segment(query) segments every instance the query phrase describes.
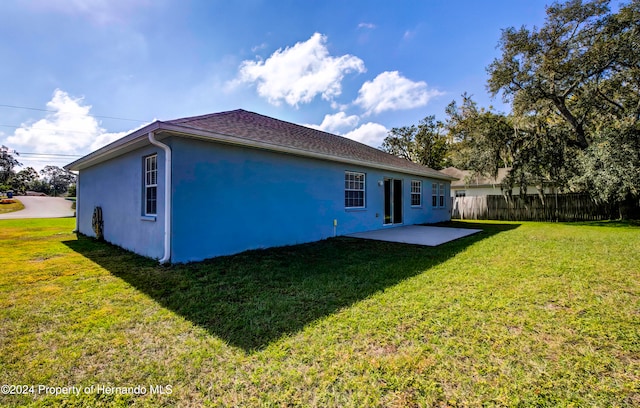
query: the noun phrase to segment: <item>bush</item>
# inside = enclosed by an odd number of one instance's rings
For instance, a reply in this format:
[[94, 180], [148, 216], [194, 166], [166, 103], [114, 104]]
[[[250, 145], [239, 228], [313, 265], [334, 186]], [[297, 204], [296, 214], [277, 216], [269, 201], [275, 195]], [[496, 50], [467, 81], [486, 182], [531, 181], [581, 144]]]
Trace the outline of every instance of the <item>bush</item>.
[[76, 197], [76, 185], [74, 182], [69, 188], [67, 192], [67, 195], [70, 197]]

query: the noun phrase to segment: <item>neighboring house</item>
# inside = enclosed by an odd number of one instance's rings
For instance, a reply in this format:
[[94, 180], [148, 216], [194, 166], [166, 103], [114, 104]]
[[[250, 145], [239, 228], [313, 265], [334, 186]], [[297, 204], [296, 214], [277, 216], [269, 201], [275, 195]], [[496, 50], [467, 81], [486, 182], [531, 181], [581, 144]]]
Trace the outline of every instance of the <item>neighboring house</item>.
[[334, 236], [409, 224], [441, 222], [450, 219], [450, 176], [383, 152], [346, 138], [242, 110], [231, 111], [168, 121], [156, 121], [68, 165], [64, 169], [79, 172], [77, 195], [77, 231], [93, 237], [92, 218], [97, 207], [101, 207], [105, 240], [147, 257], [160, 258], [161, 262], [187, 262], [254, 249], [310, 242]]
[[46, 194], [41, 192], [30, 191], [26, 191], [25, 195], [28, 196], [46, 196]]
[[[492, 195], [503, 195], [502, 183], [510, 171], [510, 168], [502, 168], [498, 169], [498, 173], [496, 178], [481, 176], [476, 175], [472, 176], [473, 172], [468, 170], [463, 170], [453, 167], [449, 167], [440, 171], [459, 180], [451, 182], [451, 197], [472, 197]], [[535, 186], [531, 185], [527, 187], [527, 194], [538, 194], [540, 190]], [[514, 187], [511, 193], [513, 195], [520, 195], [520, 187]], [[551, 192], [550, 188], [545, 187], [545, 195]]]

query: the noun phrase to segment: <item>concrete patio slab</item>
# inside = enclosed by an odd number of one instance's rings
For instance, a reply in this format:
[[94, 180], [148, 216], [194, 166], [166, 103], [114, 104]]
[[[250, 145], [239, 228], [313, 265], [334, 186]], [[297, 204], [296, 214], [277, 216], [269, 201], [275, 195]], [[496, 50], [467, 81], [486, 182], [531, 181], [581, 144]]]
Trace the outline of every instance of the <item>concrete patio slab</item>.
[[371, 231], [346, 235], [350, 237], [395, 242], [421, 245], [428, 246], [437, 246], [481, 231], [483, 230], [477, 229], [453, 228], [415, 225], [406, 226], [392, 227]]

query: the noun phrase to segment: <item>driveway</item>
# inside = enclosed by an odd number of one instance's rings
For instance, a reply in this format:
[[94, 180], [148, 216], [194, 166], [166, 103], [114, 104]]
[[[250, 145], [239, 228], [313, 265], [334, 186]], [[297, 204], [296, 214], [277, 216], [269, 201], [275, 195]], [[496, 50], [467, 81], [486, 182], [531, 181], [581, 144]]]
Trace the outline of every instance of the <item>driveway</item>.
[[415, 225], [391, 227], [383, 229], [346, 235], [350, 237], [376, 240], [414, 244], [428, 246], [437, 246], [450, 241], [482, 231], [478, 229], [471, 229], [429, 226]]
[[22, 202], [26, 208], [22, 210], [4, 214], [0, 214], [0, 219], [40, 218], [52, 218], [73, 217], [75, 212], [75, 211], [71, 209], [72, 201], [66, 200], [64, 198], [54, 197], [24, 196], [16, 196], [15, 198]]

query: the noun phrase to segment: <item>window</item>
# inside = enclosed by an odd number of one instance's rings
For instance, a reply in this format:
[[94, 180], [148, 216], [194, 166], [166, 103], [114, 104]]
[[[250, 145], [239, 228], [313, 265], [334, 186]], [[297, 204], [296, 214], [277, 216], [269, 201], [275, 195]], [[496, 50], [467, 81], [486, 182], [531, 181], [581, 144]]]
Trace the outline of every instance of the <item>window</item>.
[[411, 183], [411, 206], [420, 206], [422, 205], [421, 201], [422, 185], [421, 181], [417, 180], [412, 180]]
[[146, 215], [157, 215], [157, 155], [152, 155], [144, 158], [144, 171], [145, 175], [144, 182], [144, 200], [145, 204], [144, 213]]
[[345, 208], [365, 208], [365, 174], [363, 173], [345, 171]]
[[446, 189], [444, 183], [432, 183], [432, 207], [437, 208], [442, 208], [446, 207], [445, 194]]
[[466, 191], [464, 190], [456, 190], [455, 192], [455, 196], [458, 197], [465, 197], [466, 195]]
[[434, 183], [432, 185], [432, 207], [434, 207], [434, 208], [438, 206], [438, 184]]

